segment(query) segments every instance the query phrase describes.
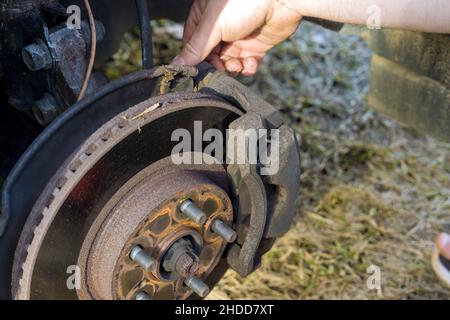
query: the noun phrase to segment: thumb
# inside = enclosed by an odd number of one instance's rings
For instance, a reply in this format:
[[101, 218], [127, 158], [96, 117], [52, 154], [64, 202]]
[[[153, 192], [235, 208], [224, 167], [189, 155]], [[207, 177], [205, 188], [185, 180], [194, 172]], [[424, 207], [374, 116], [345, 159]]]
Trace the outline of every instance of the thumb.
[[216, 15], [211, 15], [206, 12], [195, 29], [191, 34], [190, 39], [187, 39], [180, 54], [171, 62], [174, 64], [196, 66], [208, 57], [213, 50], [219, 45], [222, 40], [222, 38], [218, 20], [219, 13]]

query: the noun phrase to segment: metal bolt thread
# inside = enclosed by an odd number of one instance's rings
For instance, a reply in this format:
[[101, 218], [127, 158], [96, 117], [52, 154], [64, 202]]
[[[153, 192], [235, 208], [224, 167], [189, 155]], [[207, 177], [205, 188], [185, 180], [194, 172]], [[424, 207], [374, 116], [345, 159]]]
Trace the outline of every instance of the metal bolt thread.
[[223, 239], [229, 243], [233, 243], [236, 239], [237, 237], [237, 233], [229, 226], [221, 220], [215, 220], [212, 225], [211, 228], [213, 232], [217, 234]]
[[180, 207], [180, 211], [184, 214], [191, 220], [195, 222], [200, 225], [202, 225], [206, 222], [207, 218], [207, 215], [190, 200], [187, 200], [182, 203]]
[[190, 288], [199, 296], [203, 298], [207, 296], [210, 292], [209, 288], [202, 280], [195, 276], [191, 276], [185, 280], [185, 284]]
[[146, 271], [149, 272], [155, 261], [154, 260], [147, 252], [139, 246], [135, 246], [131, 251], [130, 256], [131, 260], [138, 264], [138, 265]]

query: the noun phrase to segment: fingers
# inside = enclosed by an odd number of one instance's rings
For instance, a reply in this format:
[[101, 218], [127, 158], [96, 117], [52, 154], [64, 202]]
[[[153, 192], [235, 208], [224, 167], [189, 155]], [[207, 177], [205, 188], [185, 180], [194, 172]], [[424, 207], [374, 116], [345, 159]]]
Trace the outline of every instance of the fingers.
[[206, 60], [215, 67], [218, 71], [224, 71], [235, 77], [241, 74], [245, 76], [251, 76], [255, 75], [259, 66], [259, 62], [257, 58], [253, 57], [249, 57], [242, 60], [236, 58], [225, 60], [221, 59], [218, 55], [213, 53]]
[[436, 244], [441, 255], [445, 258], [449, 260], [450, 260], [450, 235], [443, 233], [442, 233], [437, 237], [436, 242]]
[[206, 60], [216, 68], [217, 70], [222, 71], [226, 71], [225, 68], [224, 64], [220, 58], [220, 50], [221, 52], [222, 45], [220, 45], [215, 48], [215, 49], [208, 57]]
[[[255, 75], [261, 62], [263, 58], [263, 55], [259, 54], [252, 55], [251, 53], [240, 50], [238, 51], [234, 51], [229, 48], [222, 50], [222, 46], [220, 43], [213, 51], [211, 54], [209, 54], [205, 60], [212, 64], [214, 67], [220, 71], [225, 71], [229, 73], [233, 76], [241, 74], [245, 76], [251, 76]], [[174, 59], [172, 63], [181, 65], [188, 64], [184, 58], [185, 57], [179, 55]], [[233, 56], [223, 54], [224, 52], [229, 53], [233, 53]]]
[[245, 76], [253, 76], [257, 71], [259, 65], [262, 60], [264, 53], [253, 52], [243, 49], [239, 44], [245, 44], [245, 41], [236, 41], [238, 42], [228, 43], [223, 45], [221, 49], [218, 53], [220, 58], [224, 66], [226, 71], [232, 75], [237, 75], [241, 74]]
[[257, 71], [259, 66], [259, 60], [255, 57], [240, 58], [242, 59], [234, 58], [228, 59], [224, 64], [225, 70], [229, 73], [234, 76], [241, 74], [244, 76], [251, 76], [255, 75]]
[[173, 61], [174, 64], [187, 65], [197, 65], [208, 57], [214, 49], [221, 43], [222, 37], [219, 24], [221, 13], [226, 2], [214, 2], [214, 5], [208, 5], [208, 1], [201, 0], [197, 0], [193, 5], [191, 12], [185, 27], [184, 38], [184, 45], [181, 52]]
[[196, 65], [205, 59], [212, 64], [219, 70], [223, 70], [233, 75], [237, 75], [242, 74], [246, 76], [251, 76], [255, 74], [259, 64], [269, 47], [269, 46], [259, 43], [255, 37], [251, 35], [243, 39], [227, 43], [223, 42], [223, 35], [220, 27], [220, 23], [223, 13], [224, 7], [228, 1], [195, 0], [190, 12], [189, 17], [185, 25], [183, 40], [183, 48], [181, 52], [171, 63], [181, 65]]
[[236, 58], [228, 57], [225, 59], [222, 57], [221, 56], [221, 60], [224, 61], [224, 64], [226, 71], [230, 73], [234, 73], [238, 74], [242, 72], [243, 68], [243, 64], [242, 64], [240, 59]]

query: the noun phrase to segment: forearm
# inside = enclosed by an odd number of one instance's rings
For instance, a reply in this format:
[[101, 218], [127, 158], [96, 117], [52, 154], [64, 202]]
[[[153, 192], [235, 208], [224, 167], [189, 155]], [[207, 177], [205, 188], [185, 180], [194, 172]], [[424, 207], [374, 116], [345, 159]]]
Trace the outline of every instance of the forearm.
[[379, 20], [381, 27], [407, 29], [426, 32], [441, 33], [450, 33], [450, 0], [291, 0], [297, 9], [302, 15], [345, 23], [366, 25], [373, 15], [379, 13]]

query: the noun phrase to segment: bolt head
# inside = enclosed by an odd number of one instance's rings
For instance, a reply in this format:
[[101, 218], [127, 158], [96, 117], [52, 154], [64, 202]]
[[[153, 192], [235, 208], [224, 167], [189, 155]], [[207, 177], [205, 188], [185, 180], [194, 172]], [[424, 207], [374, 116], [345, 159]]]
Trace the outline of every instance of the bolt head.
[[39, 41], [24, 48], [23, 47], [22, 54], [22, 58], [27, 67], [32, 71], [37, 71], [51, 68], [53, 62], [51, 54], [48, 48], [43, 41]]
[[58, 106], [55, 100], [51, 95], [46, 93], [41, 99], [36, 102], [32, 109], [34, 115], [37, 121], [42, 125], [47, 125], [53, 121], [60, 113]]

